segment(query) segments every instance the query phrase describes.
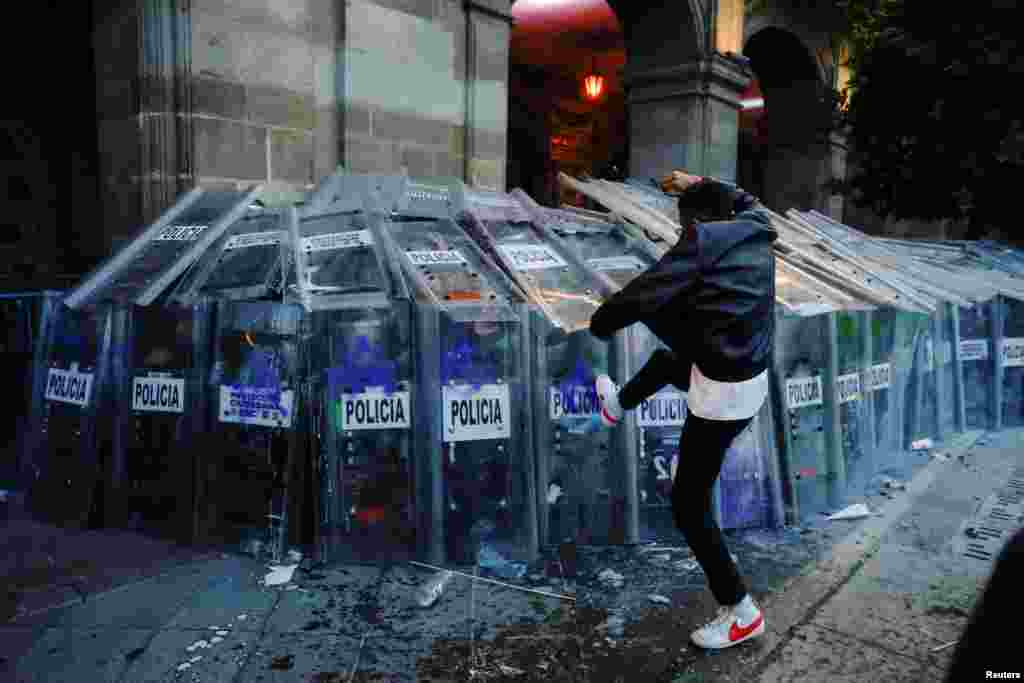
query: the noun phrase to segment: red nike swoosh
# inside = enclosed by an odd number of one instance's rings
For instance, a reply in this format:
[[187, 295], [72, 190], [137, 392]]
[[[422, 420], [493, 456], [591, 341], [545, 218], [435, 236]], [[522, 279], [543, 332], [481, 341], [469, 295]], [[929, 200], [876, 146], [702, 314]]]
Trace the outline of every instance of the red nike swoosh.
[[763, 615], [759, 615], [758, 618], [747, 627], [739, 627], [737, 620], [731, 625], [729, 636], [731, 642], [735, 642], [748, 636], [756, 630], [761, 624], [763, 620]]
[[605, 418], [609, 421], [613, 423], [617, 423], [619, 421], [618, 420], [614, 418], [609, 414], [605, 408], [602, 408], [602, 413]]

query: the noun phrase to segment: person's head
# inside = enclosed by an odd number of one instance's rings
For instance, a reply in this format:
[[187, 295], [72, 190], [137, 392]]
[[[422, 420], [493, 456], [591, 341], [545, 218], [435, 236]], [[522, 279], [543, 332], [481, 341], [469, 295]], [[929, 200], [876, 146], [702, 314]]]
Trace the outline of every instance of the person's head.
[[727, 220], [733, 217], [733, 198], [729, 188], [720, 183], [705, 180], [691, 186], [681, 193], [679, 201], [680, 218], [683, 225], [702, 222]]

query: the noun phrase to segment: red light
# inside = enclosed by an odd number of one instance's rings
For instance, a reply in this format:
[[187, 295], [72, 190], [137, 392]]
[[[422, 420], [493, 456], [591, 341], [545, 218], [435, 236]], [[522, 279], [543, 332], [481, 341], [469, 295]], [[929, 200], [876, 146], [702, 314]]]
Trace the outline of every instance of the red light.
[[589, 75], [584, 80], [584, 90], [585, 94], [588, 99], [595, 100], [599, 98], [603, 92], [604, 86], [604, 77], [597, 75]]

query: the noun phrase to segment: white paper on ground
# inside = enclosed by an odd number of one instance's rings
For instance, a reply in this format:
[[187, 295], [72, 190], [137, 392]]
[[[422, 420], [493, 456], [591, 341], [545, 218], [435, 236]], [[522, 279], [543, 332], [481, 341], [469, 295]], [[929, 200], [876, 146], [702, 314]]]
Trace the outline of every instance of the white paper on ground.
[[867, 506], [861, 502], [850, 506], [828, 517], [829, 520], [835, 520], [854, 519], [868, 517], [872, 514]]
[[918, 440], [919, 441], [914, 441], [911, 446], [912, 450], [927, 450], [933, 448], [933, 441], [929, 438]]
[[281, 585], [289, 583], [298, 565], [280, 566], [270, 565], [271, 572], [264, 579], [264, 585], [269, 586]]

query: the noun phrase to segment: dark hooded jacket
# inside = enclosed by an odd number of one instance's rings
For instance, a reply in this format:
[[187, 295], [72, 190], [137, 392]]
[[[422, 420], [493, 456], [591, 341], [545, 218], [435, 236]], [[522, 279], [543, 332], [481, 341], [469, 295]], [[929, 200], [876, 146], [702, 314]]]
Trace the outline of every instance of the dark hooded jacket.
[[592, 316], [590, 330], [597, 338], [608, 339], [617, 331], [641, 321], [680, 358], [696, 364], [707, 378], [723, 382], [739, 382], [754, 378], [767, 368], [771, 360], [774, 334], [775, 270], [773, 243], [777, 236], [764, 209], [753, 196], [724, 182], [732, 197], [734, 216], [729, 220], [695, 224], [686, 230], [682, 239], [654, 265], [605, 302]]

